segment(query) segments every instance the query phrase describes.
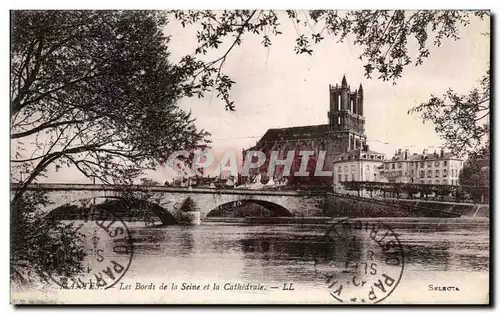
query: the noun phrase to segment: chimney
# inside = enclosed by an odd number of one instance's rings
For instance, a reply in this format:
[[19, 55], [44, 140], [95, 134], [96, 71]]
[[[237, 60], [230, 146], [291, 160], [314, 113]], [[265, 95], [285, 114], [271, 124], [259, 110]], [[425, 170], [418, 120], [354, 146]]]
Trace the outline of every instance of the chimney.
[[401, 155], [402, 150], [400, 149], [398, 149], [398, 153], [396, 154]]
[[441, 148], [440, 153], [440, 157], [443, 158], [444, 156], [444, 150], [445, 149]]
[[408, 149], [405, 149], [404, 155], [404, 159], [407, 160], [408, 159], [409, 151]]
[[435, 149], [433, 154], [435, 158], [436, 157], [438, 156], [436, 150]]
[[421, 154], [426, 155], [427, 153], [427, 149], [423, 149], [423, 153]]

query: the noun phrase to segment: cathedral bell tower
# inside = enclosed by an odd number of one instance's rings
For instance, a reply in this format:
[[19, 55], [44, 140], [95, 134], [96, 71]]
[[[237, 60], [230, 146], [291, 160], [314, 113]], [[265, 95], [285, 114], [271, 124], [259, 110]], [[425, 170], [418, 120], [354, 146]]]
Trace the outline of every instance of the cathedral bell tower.
[[330, 110], [328, 113], [330, 134], [340, 142], [337, 150], [342, 150], [337, 153], [347, 152], [354, 149], [361, 148], [366, 144], [365, 125], [365, 119], [363, 115], [364, 97], [362, 84], [360, 84], [359, 89], [351, 92], [344, 74], [341, 85], [329, 86], [330, 104]]

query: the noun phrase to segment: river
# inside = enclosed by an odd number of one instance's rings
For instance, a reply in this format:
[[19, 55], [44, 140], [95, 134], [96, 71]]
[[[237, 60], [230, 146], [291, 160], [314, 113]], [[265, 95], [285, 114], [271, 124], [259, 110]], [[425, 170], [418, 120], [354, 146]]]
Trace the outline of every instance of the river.
[[[350, 248], [331, 241], [325, 241], [326, 224], [252, 225], [241, 223], [205, 222], [197, 226], [176, 225], [166, 226], [147, 226], [138, 222], [125, 222], [133, 239], [133, 255], [128, 269], [116, 285], [105, 291], [83, 291], [76, 293], [63, 289], [42, 291], [48, 299], [56, 299], [60, 302], [151, 303], [303, 303], [339, 304], [338, 300], [332, 297], [330, 283], [324, 278], [330, 273], [345, 284], [343, 293], [356, 302], [371, 303], [365, 291], [347, 289], [352, 275], [333, 262], [347, 253], [358, 263], [367, 260], [367, 251], [375, 250], [369, 240], [358, 238]], [[378, 262], [377, 275], [384, 271], [395, 279], [400, 276], [399, 282], [392, 285], [391, 293], [377, 296], [382, 303], [488, 303], [489, 287], [489, 220], [481, 218], [379, 218], [375, 219], [357, 219], [363, 222], [382, 223], [392, 229], [400, 244], [403, 262], [395, 266]], [[238, 289], [252, 284], [257, 290]]]
[[[252, 292], [242, 293], [249, 302], [298, 302], [303, 301], [323, 303], [335, 301], [329, 295], [323, 274], [318, 267], [318, 259], [328, 259], [328, 244], [321, 240], [325, 233], [327, 225], [247, 225], [240, 223], [217, 223], [205, 222], [198, 226], [143, 227], [136, 223], [128, 223], [133, 235], [135, 244], [133, 260], [125, 278], [139, 278], [144, 283], [160, 281], [197, 284], [212, 283], [259, 283], [267, 287], [280, 286], [279, 290], [264, 293]], [[383, 218], [377, 220], [391, 227], [398, 237], [404, 252], [404, 268], [400, 283], [385, 302], [401, 302], [424, 303], [438, 300], [452, 303], [487, 300], [489, 263], [489, 221], [482, 219], [453, 219], [431, 218], [405, 219]], [[431, 291], [429, 285], [436, 287], [455, 287], [460, 291]], [[282, 291], [282, 285], [293, 282], [294, 291]], [[133, 285], [136, 280], [127, 280]], [[230, 296], [226, 294], [225, 302]]]

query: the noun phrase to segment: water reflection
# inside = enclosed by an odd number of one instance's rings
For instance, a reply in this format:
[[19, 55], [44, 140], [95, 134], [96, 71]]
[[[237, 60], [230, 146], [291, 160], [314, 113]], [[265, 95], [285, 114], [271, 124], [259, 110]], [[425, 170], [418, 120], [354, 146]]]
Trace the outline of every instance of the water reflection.
[[[153, 277], [165, 274], [168, 268], [168, 277], [177, 276], [188, 276], [199, 279], [208, 278], [221, 278], [271, 282], [285, 282], [292, 281], [324, 285], [324, 274], [334, 272], [342, 276], [348, 276], [350, 271], [359, 272], [362, 268], [346, 269], [344, 265], [347, 259], [352, 263], [368, 261], [373, 246], [366, 237], [357, 235], [348, 243], [329, 240], [324, 236], [327, 226], [317, 225], [272, 225], [250, 226], [240, 224], [218, 223], [205, 223], [195, 227], [182, 226], [154, 227], [145, 227], [139, 224], [128, 226], [133, 232], [135, 246], [134, 261], [129, 271], [130, 276], [146, 274]], [[487, 223], [465, 228], [461, 225], [437, 223], [433, 226], [422, 228], [422, 224], [390, 221], [388, 223], [399, 237], [405, 254], [405, 271], [417, 274], [427, 271], [448, 272], [452, 271], [487, 272], [489, 259], [488, 252], [489, 240]], [[375, 251], [372, 256], [376, 260], [382, 258], [381, 252]], [[397, 266], [387, 271], [398, 272]]]

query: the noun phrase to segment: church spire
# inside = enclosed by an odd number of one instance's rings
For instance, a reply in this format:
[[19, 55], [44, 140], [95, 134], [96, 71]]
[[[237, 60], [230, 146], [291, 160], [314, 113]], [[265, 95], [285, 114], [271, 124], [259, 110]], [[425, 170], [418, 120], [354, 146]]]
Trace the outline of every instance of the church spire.
[[343, 87], [347, 87], [347, 83], [345, 75], [344, 75], [342, 79], [341, 86]]
[[358, 115], [359, 115], [363, 116], [364, 106], [363, 102], [364, 102], [363, 88], [361, 83], [360, 83], [358, 91], [358, 98], [357, 107], [358, 105], [357, 111]]

